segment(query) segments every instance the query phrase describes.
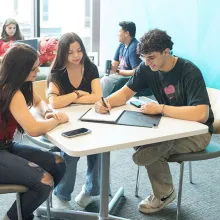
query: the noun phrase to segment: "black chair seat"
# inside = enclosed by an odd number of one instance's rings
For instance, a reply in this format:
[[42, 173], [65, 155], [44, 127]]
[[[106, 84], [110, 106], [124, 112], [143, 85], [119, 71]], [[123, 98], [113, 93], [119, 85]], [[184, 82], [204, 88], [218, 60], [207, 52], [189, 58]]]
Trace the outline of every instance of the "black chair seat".
[[187, 153], [172, 155], [168, 160], [168, 162], [174, 162], [191, 161], [196, 161], [210, 159], [215, 158], [220, 156], [220, 144], [214, 141], [211, 141], [209, 145], [207, 146], [205, 150], [198, 152]]

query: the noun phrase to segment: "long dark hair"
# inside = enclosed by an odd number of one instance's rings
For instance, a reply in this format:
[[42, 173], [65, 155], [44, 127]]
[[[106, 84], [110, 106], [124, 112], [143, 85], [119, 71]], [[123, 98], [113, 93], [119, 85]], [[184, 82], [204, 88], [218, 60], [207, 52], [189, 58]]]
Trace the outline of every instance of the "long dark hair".
[[77, 34], [73, 32], [69, 32], [61, 36], [61, 37], [58, 43], [57, 52], [56, 56], [51, 66], [51, 71], [48, 77], [47, 82], [47, 87], [49, 84], [49, 82], [54, 82], [58, 87], [58, 88], [62, 94], [62, 88], [60, 82], [60, 77], [62, 77], [62, 73], [64, 72], [66, 68], [66, 64], [68, 57], [69, 48], [71, 43], [77, 42], [80, 44], [81, 50], [83, 54], [83, 57], [81, 61], [82, 64], [86, 65], [90, 63], [92, 63], [91, 62], [86, 52], [85, 47], [81, 39]]
[[11, 24], [14, 24], [16, 27], [16, 31], [13, 37], [12, 36], [12, 40], [20, 40], [24, 39], [23, 35], [22, 35], [18, 24], [16, 20], [14, 19], [9, 19], [11, 18], [7, 19], [3, 25], [1, 35], [1, 40], [4, 40], [2, 41], [7, 42], [11, 40], [7, 33], [6, 32], [6, 27]]
[[[30, 73], [38, 57], [38, 52], [28, 45], [20, 43], [16, 43], [9, 49], [7, 51], [3, 58], [0, 70], [0, 111], [2, 122], [2, 128], [4, 133], [6, 130], [9, 118], [9, 106], [11, 102], [12, 98], [16, 92], [16, 91], [21, 90], [25, 98], [26, 102], [28, 106], [33, 106], [33, 93], [32, 82], [24, 82]], [[19, 124], [17, 129], [23, 134], [23, 130]]]

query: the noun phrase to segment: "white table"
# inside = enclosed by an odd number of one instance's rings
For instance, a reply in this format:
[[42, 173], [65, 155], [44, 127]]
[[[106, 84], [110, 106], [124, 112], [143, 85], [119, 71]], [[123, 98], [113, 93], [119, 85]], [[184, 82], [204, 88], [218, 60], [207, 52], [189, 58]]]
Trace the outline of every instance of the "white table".
[[[86, 122], [82, 122], [77, 119], [92, 106], [90, 105], [79, 105], [77, 106], [72, 106], [61, 109], [61, 111], [67, 113], [70, 119], [68, 123], [60, 125], [46, 134], [46, 137], [54, 144], [69, 155], [72, 156], [84, 156], [94, 154], [101, 153], [101, 184], [100, 207], [100, 213], [89, 213], [77, 211], [64, 211], [52, 209], [52, 216], [60, 218], [81, 220], [94, 219], [104, 220], [111, 219], [125, 219], [123, 218], [115, 217], [108, 214], [109, 210], [113, 207], [116, 201], [123, 193], [123, 188], [120, 188], [120, 190], [112, 200], [112, 202], [108, 206], [109, 182], [110, 151], [128, 148], [175, 139], [191, 136], [203, 134], [208, 132], [208, 127], [200, 123], [164, 117], [163, 116], [157, 128], [149, 128], [129, 126]], [[61, 133], [69, 130], [75, 129], [83, 127], [90, 129], [92, 132], [89, 134], [72, 138], [66, 138], [60, 135]], [[134, 110], [139, 110], [131, 105], [120, 106], [119, 109]], [[45, 215], [46, 211], [44, 208], [39, 208], [37, 213]]]

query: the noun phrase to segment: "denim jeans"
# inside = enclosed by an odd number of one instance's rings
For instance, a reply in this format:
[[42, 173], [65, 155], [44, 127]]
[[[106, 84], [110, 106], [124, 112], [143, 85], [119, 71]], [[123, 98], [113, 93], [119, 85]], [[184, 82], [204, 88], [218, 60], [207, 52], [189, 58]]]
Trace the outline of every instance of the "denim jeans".
[[[75, 184], [76, 177], [77, 163], [80, 157], [72, 157], [63, 152], [61, 152], [62, 155], [66, 163], [66, 171], [63, 178], [57, 186], [54, 191], [54, 194], [57, 196], [61, 199], [66, 201], [70, 201], [71, 199], [71, 193], [73, 192]], [[86, 178], [85, 189], [86, 193], [91, 196], [95, 196], [100, 194], [100, 154], [94, 154], [96, 155], [91, 155], [87, 156], [87, 167], [88, 165]]]
[[[31, 147], [26, 145], [13, 142], [11, 146], [6, 149], [0, 150], [0, 184], [11, 184], [22, 185], [30, 189], [26, 193], [21, 193], [21, 207], [23, 219], [28, 219], [28, 217], [32, 215], [33, 211], [39, 207], [48, 197], [53, 188], [53, 183], [44, 177], [49, 173], [53, 178], [54, 186], [56, 186], [62, 178], [65, 171], [65, 164], [61, 157], [57, 156], [50, 152], [46, 152], [41, 150], [37, 148]], [[17, 219], [17, 214], [16, 203], [15, 201], [7, 213], [7, 216], [12, 220]]]
[[121, 79], [125, 77], [118, 75], [114, 74], [110, 74], [112, 75], [102, 77], [101, 82], [101, 84], [103, 92], [103, 97], [107, 97], [112, 94], [113, 91], [115, 87], [117, 82]]

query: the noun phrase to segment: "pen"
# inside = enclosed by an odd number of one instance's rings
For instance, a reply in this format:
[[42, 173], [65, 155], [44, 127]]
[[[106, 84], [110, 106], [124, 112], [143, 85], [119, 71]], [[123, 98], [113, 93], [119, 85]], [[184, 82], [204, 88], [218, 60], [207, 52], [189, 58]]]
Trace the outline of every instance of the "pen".
[[[108, 108], [106, 103], [103, 97], [101, 99], [103, 103], [103, 105], [107, 108]], [[110, 113], [110, 111], [108, 110], [109, 115]]]

